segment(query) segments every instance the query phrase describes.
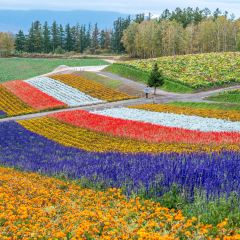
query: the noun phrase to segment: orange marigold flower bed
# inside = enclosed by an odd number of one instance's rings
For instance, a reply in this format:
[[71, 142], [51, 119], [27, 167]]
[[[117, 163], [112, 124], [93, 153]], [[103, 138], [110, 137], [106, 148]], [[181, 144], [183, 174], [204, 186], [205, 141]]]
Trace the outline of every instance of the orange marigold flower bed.
[[[178, 239], [182, 238], [199, 239], [217, 239], [215, 238], [237, 239], [237, 233], [228, 228], [228, 224], [226, 220], [215, 228], [211, 225], [204, 225], [199, 223], [196, 218], [188, 219], [184, 217], [181, 211], [175, 211], [163, 207], [158, 203], [138, 198], [127, 199], [118, 189], [109, 189], [105, 192], [88, 189], [84, 189], [72, 182], [68, 182], [31, 173], [23, 173], [12, 169], [0, 168], [0, 239], [111, 239]], [[218, 232], [213, 238], [212, 232]]]

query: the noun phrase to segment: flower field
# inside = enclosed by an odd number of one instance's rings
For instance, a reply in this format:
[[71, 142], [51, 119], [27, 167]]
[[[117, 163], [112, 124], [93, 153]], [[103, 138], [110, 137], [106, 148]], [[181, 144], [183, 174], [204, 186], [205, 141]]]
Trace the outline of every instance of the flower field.
[[45, 110], [81, 106], [102, 103], [108, 101], [116, 101], [134, 98], [134, 97], [128, 95], [115, 90], [113, 90], [105, 86], [90, 80], [73, 75], [67, 74], [69, 75], [61, 75], [53, 76], [53, 78], [45, 77], [39, 77], [33, 78], [23, 81], [17, 80], [6, 82], [0, 85], [0, 95], [1, 93], [0, 105], [1, 117], [21, 115]]
[[[149, 201], [142, 201], [138, 198], [132, 199], [127, 199], [118, 189], [110, 189], [104, 192], [81, 188], [75, 184], [41, 176], [36, 174], [22, 173], [10, 169], [0, 168], [0, 180], [2, 184], [0, 186], [0, 202], [5, 202], [8, 204], [0, 205], [2, 211], [1, 215], [0, 235], [1, 239], [95, 239], [165, 239], [172, 240], [182, 238], [204, 238], [208, 236], [208, 239], [239, 239], [239, 234], [235, 231], [228, 229], [228, 221], [226, 220], [217, 225], [217, 229], [211, 225], [206, 225], [199, 223], [195, 217], [189, 219], [184, 216], [181, 211], [175, 211], [161, 206], [160, 204]], [[215, 236], [210, 233], [216, 231]]]
[[10, 81], [3, 84], [3, 86], [13, 94], [18, 97], [24, 102], [30, 106], [31, 107], [37, 110], [43, 110], [53, 108], [57, 108], [67, 106], [62, 102], [61, 102], [41, 91], [24, 82], [24, 81], [17, 80], [15, 81]]
[[58, 100], [63, 102], [69, 106], [73, 107], [74, 106], [93, 104], [104, 102], [100, 100], [92, 97], [82, 92], [78, 91], [78, 90], [60, 82], [50, 78], [46, 77], [38, 77], [36, 78], [31, 79], [24, 81], [27, 83], [38, 89], [43, 92], [53, 97]]
[[80, 76], [72, 75], [68, 74], [64, 74], [62, 75], [55, 75], [50, 77], [54, 79], [71, 86], [93, 97], [94, 97], [110, 102], [130, 99], [135, 97], [131, 96], [112, 89], [108, 87], [103, 86], [103, 85], [93, 81], [91, 81], [87, 79]]
[[23, 114], [33, 113], [35, 110], [25, 103], [20, 99], [16, 96], [10, 92], [2, 85], [0, 85], [0, 111], [6, 114], [2, 114], [2, 116], [13, 116]]
[[[213, 116], [209, 109], [184, 107], [159, 104], [146, 104], [125, 108], [117, 108], [93, 111], [76, 110], [56, 113], [40, 118], [0, 123], [0, 165], [5, 167], [0, 168], [0, 234], [8, 239], [13, 235], [29, 238], [51, 237], [55, 239], [127, 239], [240, 239], [240, 218], [239, 214], [240, 198], [240, 124], [238, 112], [234, 110], [213, 109]], [[76, 180], [79, 186], [72, 182], [59, 180], [30, 173], [24, 173], [6, 168], [13, 167], [21, 170]], [[16, 211], [11, 206], [16, 206]], [[155, 203], [154, 199], [161, 203]], [[5, 210], [2, 215], [1, 209]]]
[[163, 57], [155, 59], [141, 60], [131, 61], [121, 64], [128, 66], [141, 70], [146, 71], [150, 71], [154, 63], [157, 62], [159, 66], [163, 71], [164, 75], [169, 79], [173, 81], [181, 83], [194, 89], [214, 87], [215, 86], [220, 86], [228, 84], [236, 83], [240, 83], [240, 53], [211, 53], [207, 54], [200, 54], [180, 56]]

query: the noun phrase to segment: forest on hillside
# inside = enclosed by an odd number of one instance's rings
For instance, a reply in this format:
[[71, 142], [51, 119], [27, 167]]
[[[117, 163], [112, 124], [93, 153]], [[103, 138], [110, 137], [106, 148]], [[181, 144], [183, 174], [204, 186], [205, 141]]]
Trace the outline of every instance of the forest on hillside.
[[82, 25], [77, 23], [74, 27], [69, 24], [63, 26], [55, 21], [51, 23], [46, 22], [42, 23], [38, 21], [33, 22], [26, 34], [21, 30], [15, 35], [8, 33], [0, 33], [0, 55], [8, 55], [14, 52], [18, 54], [25, 53], [54, 53], [61, 54], [66, 52], [96, 54], [107, 53], [114, 53], [118, 54], [127, 53], [132, 57], [138, 57], [145, 58], [172, 55], [212, 52], [240, 51], [240, 19], [236, 19], [234, 15], [227, 12], [221, 12], [218, 8], [213, 12], [206, 8], [202, 10], [198, 8], [194, 9], [190, 8], [181, 9], [177, 8], [172, 12], [167, 9], [163, 11], [159, 18], [153, 19], [151, 15], [139, 14], [134, 17], [120, 18], [114, 21], [112, 29], [100, 29], [97, 23], [93, 25]]

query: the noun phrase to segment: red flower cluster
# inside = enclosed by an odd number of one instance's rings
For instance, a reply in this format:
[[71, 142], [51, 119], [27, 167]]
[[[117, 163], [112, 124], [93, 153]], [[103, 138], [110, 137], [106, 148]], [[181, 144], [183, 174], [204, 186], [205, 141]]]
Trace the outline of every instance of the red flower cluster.
[[66, 106], [64, 103], [50, 96], [27, 83], [23, 81], [17, 80], [13, 81], [12, 81], [4, 83], [4, 87], [14, 94], [27, 104], [32, 107], [38, 110], [42, 110], [54, 108], [57, 108]]
[[58, 113], [50, 115], [52, 117], [75, 126], [86, 128], [92, 130], [109, 134], [120, 137], [126, 137], [134, 139], [157, 143], [161, 142], [174, 143], [205, 144], [232, 144], [240, 142], [240, 134], [233, 132], [204, 132], [171, 127], [161, 126], [153, 124], [130, 120], [119, 119], [101, 115], [96, 114], [81, 110], [77, 110], [75, 111], [71, 111]]

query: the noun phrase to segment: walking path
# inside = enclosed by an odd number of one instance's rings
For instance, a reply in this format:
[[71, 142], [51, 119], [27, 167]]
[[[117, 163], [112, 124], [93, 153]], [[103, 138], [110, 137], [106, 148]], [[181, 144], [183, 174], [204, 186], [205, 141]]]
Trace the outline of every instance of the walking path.
[[[211, 102], [203, 99], [214, 94], [225, 91], [225, 90], [240, 89], [240, 85], [233, 86], [214, 90], [202, 92], [189, 94], [184, 94], [172, 93], [157, 89], [156, 96], [148, 99], [143, 98], [133, 99], [115, 102], [99, 103], [99, 104], [80, 106], [72, 108], [54, 110], [43, 112], [25, 115], [19, 116], [0, 119], [0, 122], [13, 121], [30, 119], [45, 116], [49, 114], [60, 112], [76, 110], [100, 110], [108, 108], [121, 107], [125, 107], [138, 104], [151, 103], [165, 103], [173, 101], [180, 101], [203, 102]], [[48, 76], [54, 74], [72, 73], [78, 71], [87, 71], [94, 72], [100, 75], [107, 77], [111, 79], [118, 80], [130, 87], [137, 89], [139, 91], [143, 91], [146, 86], [145, 84], [121, 77], [115, 74], [110, 73], [101, 71], [107, 66], [105, 64], [100, 66], [73, 67], [61, 66], [59, 67], [52, 72], [42, 76]]]
[[[236, 85], [234, 86], [233, 86], [217, 89], [202, 92], [187, 94], [183, 94], [168, 92], [158, 89], [157, 88], [156, 94], [162, 96], [172, 99], [177, 100], [199, 101], [204, 101], [204, 97], [205, 98], [223, 91], [236, 89], [240, 89], [240, 85]], [[113, 79], [120, 81], [136, 89], [139, 89], [139, 91], [143, 91], [143, 90], [146, 86], [145, 84], [128, 79], [112, 73], [100, 71], [102, 72], [98, 73], [100, 72], [96, 72], [97, 74]]]

